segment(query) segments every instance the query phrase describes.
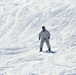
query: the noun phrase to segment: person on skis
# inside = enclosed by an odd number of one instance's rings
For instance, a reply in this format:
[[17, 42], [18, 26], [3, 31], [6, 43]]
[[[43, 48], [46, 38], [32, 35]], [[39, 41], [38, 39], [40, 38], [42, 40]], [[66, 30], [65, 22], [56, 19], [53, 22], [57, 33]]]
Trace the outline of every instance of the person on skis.
[[42, 30], [39, 34], [39, 40], [41, 40], [40, 45], [40, 53], [42, 50], [43, 46], [44, 42], [45, 42], [48, 48], [48, 51], [51, 51], [50, 46], [50, 41], [49, 43], [50, 36], [50, 32], [47, 30], [46, 30], [45, 26], [42, 26]]

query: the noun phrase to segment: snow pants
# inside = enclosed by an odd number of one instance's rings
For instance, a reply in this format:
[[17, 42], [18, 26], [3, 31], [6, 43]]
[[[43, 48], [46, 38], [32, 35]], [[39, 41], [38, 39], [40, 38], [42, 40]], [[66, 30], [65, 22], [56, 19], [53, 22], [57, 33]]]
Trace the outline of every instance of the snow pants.
[[44, 41], [45, 42], [48, 48], [49, 49], [50, 49], [50, 45], [49, 40], [41, 40], [40, 47], [41, 48], [43, 48]]

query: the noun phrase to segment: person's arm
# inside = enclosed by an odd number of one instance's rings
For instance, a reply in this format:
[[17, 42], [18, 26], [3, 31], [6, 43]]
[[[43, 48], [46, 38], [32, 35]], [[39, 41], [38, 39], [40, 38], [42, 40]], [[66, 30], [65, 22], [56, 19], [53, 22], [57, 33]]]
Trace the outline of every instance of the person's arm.
[[41, 37], [41, 31], [39, 34], [39, 41]]
[[50, 32], [48, 30], [48, 39], [50, 39]]

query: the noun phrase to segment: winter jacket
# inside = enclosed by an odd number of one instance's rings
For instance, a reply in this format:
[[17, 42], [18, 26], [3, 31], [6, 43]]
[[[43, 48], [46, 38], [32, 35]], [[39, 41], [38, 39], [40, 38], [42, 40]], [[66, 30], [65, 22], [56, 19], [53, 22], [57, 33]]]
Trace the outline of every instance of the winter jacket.
[[42, 31], [40, 32], [39, 35], [39, 41], [41, 39], [42, 40], [46, 40], [50, 39], [50, 32], [47, 30], [44, 31], [46, 32]]

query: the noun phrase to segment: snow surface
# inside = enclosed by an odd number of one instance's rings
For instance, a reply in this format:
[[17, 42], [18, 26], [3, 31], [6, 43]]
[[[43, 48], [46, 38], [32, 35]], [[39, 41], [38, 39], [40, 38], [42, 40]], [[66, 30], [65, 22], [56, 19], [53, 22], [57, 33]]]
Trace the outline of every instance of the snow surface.
[[[76, 0], [37, 0], [0, 0], [0, 75], [76, 75], [76, 6], [75, 4]], [[46, 53], [47, 48], [45, 44], [43, 49], [45, 51], [43, 52], [39, 53], [39, 46], [40, 42], [38, 39], [38, 35], [41, 30], [41, 27], [44, 25], [49, 30], [51, 34], [51, 38], [50, 40], [52, 51], [56, 52], [55, 54], [53, 53]]]

